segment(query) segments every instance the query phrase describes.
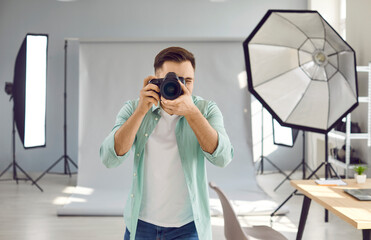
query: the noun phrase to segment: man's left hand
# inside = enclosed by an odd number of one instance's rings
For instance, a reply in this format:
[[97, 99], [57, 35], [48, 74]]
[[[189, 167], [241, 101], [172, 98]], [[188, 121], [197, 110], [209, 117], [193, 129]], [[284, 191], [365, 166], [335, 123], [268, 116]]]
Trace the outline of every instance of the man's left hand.
[[187, 88], [184, 84], [179, 81], [180, 86], [181, 85], [183, 92], [183, 94], [177, 98], [173, 100], [169, 100], [164, 98], [161, 96], [161, 103], [162, 107], [167, 113], [172, 114], [183, 116], [193, 115], [191, 114], [197, 113], [198, 108], [194, 105], [190, 91]]

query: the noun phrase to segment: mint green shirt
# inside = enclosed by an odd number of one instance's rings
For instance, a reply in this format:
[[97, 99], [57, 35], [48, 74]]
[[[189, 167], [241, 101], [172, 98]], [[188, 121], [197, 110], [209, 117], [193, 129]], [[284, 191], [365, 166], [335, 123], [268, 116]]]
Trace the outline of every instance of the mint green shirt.
[[[208, 184], [205, 162], [205, 158], [214, 165], [221, 167], [225, 167], [233, 158], [233, 148], [224, 127], [223, 118], [219, 109], [214, 102], [205, 100], [197, 96], [192, 96], [193, 101], [200, 111], [210, 124], [218, 133], [218, 146], [214, 152], [210, 154], [202, 150], [194, 133], [184, 116], [181, 116], [176, 126], [176, 137], [183, 170], [191, 202], [194, 220], [198, 235], [200, 240], [212, 240], [212, 236], [210, 216]], [[143, 187], [144, 151], [147, 141], [161, 116], [159, 115], [160, 108], [154, 105], [146, 114], [136, 135], [132, 148], [134, 152], [134, 161], [132, 186], [126, 204], [124, 212], [124, 219], [127, 227], [130, 232], [130, 239], [134, 240], [136, 231], [141, 204]], [[103, 163], [107, 168], [113, 168], [119, 166], [128, 156], [130, 151], [122, 156], [118, 156], [114, 149], [114, 134], [129, 118], [134, 112], [138, 105], [139, 99], [126, 102], [117, 115], [116, 122], [110, 134], [106, 137], [101, 146], [100, 151], [100, 156]]]

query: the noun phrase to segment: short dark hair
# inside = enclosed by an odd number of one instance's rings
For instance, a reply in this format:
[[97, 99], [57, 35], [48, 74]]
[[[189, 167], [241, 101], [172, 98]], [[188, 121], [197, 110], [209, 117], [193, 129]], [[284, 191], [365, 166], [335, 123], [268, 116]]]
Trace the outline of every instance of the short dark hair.
[[181, 63], [179, 62], [189, 61], [192, 65], [193, 69], [195, 69], [195, 59], [193, 54], [187, 50], [183, 48], [179, 47], [170, 47], [165, 49], [164, 49], [157, 54], [154, 61], [154, 68], [155, 72], [162, 67], [165, 61], [169, 61], [176, 62]]

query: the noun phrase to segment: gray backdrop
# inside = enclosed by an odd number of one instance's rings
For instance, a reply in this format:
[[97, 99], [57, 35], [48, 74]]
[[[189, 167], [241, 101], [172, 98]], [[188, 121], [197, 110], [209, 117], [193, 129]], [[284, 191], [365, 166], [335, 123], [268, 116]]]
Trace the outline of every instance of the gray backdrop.
[[[291, 9], [307, 9], [307, 0], [264, 0], [260, 1], [248, 0], [228, 0], [224, 2], [213, 2], [206, 0], [189, 0], [185, 1], [175, 0], [109, 0], [105, 1], [97, 0], [80, 0], [73, 2], [66, 2], [43, 0], [0, 0], [0, 138], [0, 169], [4, 169], [10, 162], [12, 154], [11, 149], [11, 116], [12, 105], [3, 89], [6, 81], [12, 81], [16, 55], [26, 32], [49, 34], [49, 50], [47, 88], [47, 125], [46, 148], [24, 150], [17, 135], [16, 140], [17, 147], [16, 152], [19, 163], [26, 171], [39, 172], [43, 171], [61, 156], [63, 152], [63, 52], [64, 39], [69, 37], [102, 39], [137, 38], [246, 38], [250, 33], [268, 9], [286, 8]], [[77, 56], [70, 56], [69, 64], [68, 95], [68, 153], [76, 162], [78, 153], [78, 129], [78, 79]], [[298, 149], [283, 149], [274, 153], [274, 158], [283, 168], [291, 169], [293, 165], [292, 159], [300, 159], [300, 144]], [[61, 164], [53, 170], [62, 170]]]
[[99, 157], [99, 148], [103, 140], [110, 132], [115, 122], [116, 116], [125, 101], [138, 98], [143, 80], [146, 76], [154, 74], [153, 69], [153, 60], [157, 53], [168, 46], [181, 46], [194, 53], [196, 60], [196, 70], [193, 94], [216, 102], [223, 114], [225, 126], [235, 151], [233, 161], [225, 168], [220, 168], [206, 162], [209, 180], [214, 182], [227, 192], [230, 199], [250, 201], [267, 199], [266, 195], [261, 191], [256, 182], [252, 158], [251, 139], [250, 95], [247, 90], [246, 85], [241, 87], [239, 76], [244, 70], [244, 60], [241, 41], [190, 41], [184, 42], [163, 41], [149, 42], [135, 41], [113, 42], [80, 42], [79, 129], [79, 163], [78, 188], [91, 188], [92, 194], [75, 193], [71, 196], [70, 203], [59, 209], [58, 213], [62, 215], [122, 215], [125, 201], [131, 185], [132, 177], [133, 154], [118, 168], [106, 169]]

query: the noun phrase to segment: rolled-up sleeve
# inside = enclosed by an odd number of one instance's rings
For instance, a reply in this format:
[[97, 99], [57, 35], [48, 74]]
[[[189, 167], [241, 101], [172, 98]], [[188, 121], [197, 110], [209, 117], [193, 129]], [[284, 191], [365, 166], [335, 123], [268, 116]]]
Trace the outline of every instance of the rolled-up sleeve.
[[[109, 134], [104, 140], [101, 145], [100, 150], [100, 157], [103, 164], [108, 168], [113, 168], [119, 166], [128, 156], [130, 152], [130, 151], [121, 156], [118, 156], [116, 152], [114, 147], [115, 143], [114, 137], [116, 132], [129, 118], [133, 113], [135, 109], [134, 107], [134, 103], [133, 101], [129, 101], [127, 102], [126, 102], [117, 115], [115, 125]], [[135, 141], [132, 145], [134, 146]]]
[[206, 158], [213, 164], [220, 167], [224, 167], [230, 163], [233, 157], [233, 153], [234, 149], [225, 130], [224, 125], [222, 113], [214, 102], [209, 102], [208, 106], [208, 110], [206, 116], [205, 116], [211, 126], [217, 131], [218, 137], [218, 143], [217, 147], [213, 153], [211, 154], [204, 151], [203, 152]]

